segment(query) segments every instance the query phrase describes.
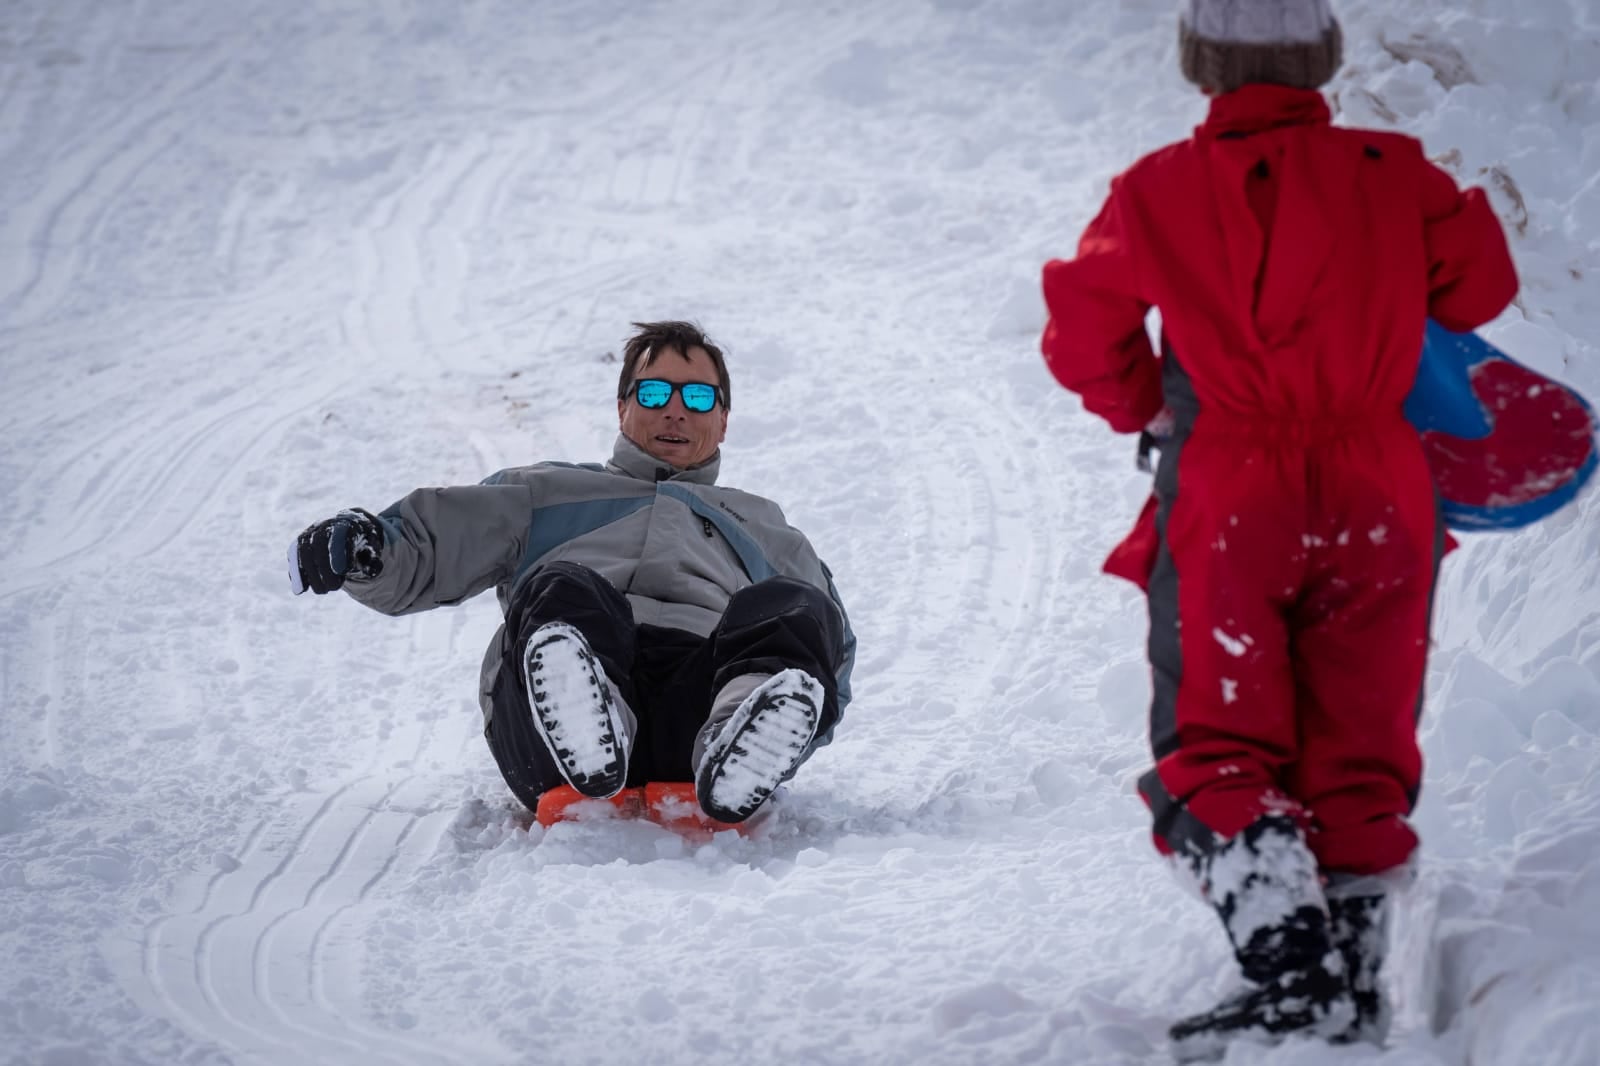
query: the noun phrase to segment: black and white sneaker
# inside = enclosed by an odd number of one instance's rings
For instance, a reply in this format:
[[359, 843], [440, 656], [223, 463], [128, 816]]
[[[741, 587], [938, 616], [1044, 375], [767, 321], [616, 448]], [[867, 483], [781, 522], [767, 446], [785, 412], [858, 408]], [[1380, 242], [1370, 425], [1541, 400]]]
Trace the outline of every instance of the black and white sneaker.
[[524, 676], [535, 728], [554, 758], [563, 776], [580, 795], [608, 799], [624, 788], [633, 738], [634, 717], [611, 683], [583, 635], [570, 624], [555, 622], [543, 625], [532, 634], [524, 651]]
[[823, 685], [805, 671], [790, 668], [768, 678], [746, 696], [707, 744], [696, 773], [696, 795], [703, 810], [718, 821], [736, 824], [750, 817], [803, 760], [817, 732], [824, 695]]

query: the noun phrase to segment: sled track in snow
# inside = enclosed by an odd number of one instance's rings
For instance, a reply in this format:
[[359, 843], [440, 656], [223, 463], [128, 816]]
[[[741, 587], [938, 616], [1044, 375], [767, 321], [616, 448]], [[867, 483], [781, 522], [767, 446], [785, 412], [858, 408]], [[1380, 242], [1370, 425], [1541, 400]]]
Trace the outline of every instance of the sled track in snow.
[[11, 229], [27, 228], [27, 238], [12, 234], [8, 246], [32, 248], [32, 259], [22, 269], [22, 277], [0, 292], [0, 308], [13, 305], [7, 316], [7, 332], [41, 321], [64, 299], [80, 271], [82, 257], [92, 254], [94, 233], [108, 210], [148, 166], [169, 150], [178, 139], [184, 118], [179, 106], [221, 79], [230, 66], [225, 59], [193, 69], [191, 75], [166, 85], [148, 97], [129, 97], [135, 101], [106, 118], [88, 122], [95, 135], [84, 134], [68, 147], [68, 157], [53, 164], [51, 190], [66, 186], [64, 193], [42, 192], [32, 204], [13, 205]]
[[145, 932], [142, 971], [164, 1014], [176, 1019], [192, 1034], [254, 1061], [328, 1061], [330, 1057], [411, 1063], [451, 1061], [453, 1052], [434, 1043], [372, 1022], [375, 1005], [362, 1001], [359, 941], [364, 923], [352, 917], [376, 888], [425, 854], [454, 812], [421, 813], [412, 804], [427, 799], [426, 780], [411, 776], [390, 784], [368, 776], [346, 784], [331, 793], [298, 797], [252, 829], [234, 866], [211, 877], [193, 911], [161, 918]]
[[[369, 695], [366, 710], [375, 734], [334, 787], [284, 793], [242, 836], [231, 833], [215, 842], [215, 873], [181, 882], [166, 913], [144, 928], [137, 963], [130, 957], [122, 985], [196, 1040], [213, 1043], [236, 1062], [355, 1062], [429, 1064], [459, 1061], [460, 1051], [408, 1030], [407, 1004], [380, 1000], [371, 989], [393, 986], [368, 968], [368, 953], [385, 931], [376, 925], [389, 900], [406, 892], [410, 875], [431, 856], [458, 809], [440, 800], [438, 776], [413, 769], [427, 756], [448, 756], [461, 723], [427, 710], [436, 703], [433, 688], [417, 686], [397, 705], [380, 695]], [[279, 744], [284, 752], [307, 751], [313, 766], [329, 765], [310, 749], [351, 741], [322, 735], [318, 716], [296, 713], [309, 700], [314, 708], [345, 691], [303, 693], [260, 678], [259, 691], [245, 708], [284, 715]], [[402, 661], [452, 662], [462, 658], [461, 621], [440, 615], [411, 617], [388, 662], [374, 662], [368, 684], [381, 692]], [[263, 627], [278, 625], [278, 611], [222, 621], [218, 650], [245, 655]]]
[[[38, 527], [56, 531], [49, 544], [28, 545], [25, 535], [18, 568], [4, 597], [53, 580], [89, 556], [104, 556], [109, 550], [124, 561], [151, 557], [180, 538], [206, 508], [214, 504], [231, 472], [229, 463], [251, 456], [282, 426], [342, 392], [350, 378], [342, 373], [331, 386], [325, 379], [315, 382], [316, 392], [308, 398], [297, 384], [282, 388], [275, 403], [256, 390], [239, 390], [190, 405], [180, 421], [155, 434], [139, 418], [121, 418], [56, 461], [31, 472], [18, 497], [36, 499], [36, 514], [49, 519]], [[189, 388], [204, 389], [198, 381]]]
[[439, 353], [458, 329], [452, 321], [466, 279], [455, 224], [446, 224], [452, 218], [480, 224], [483, 210], [509, 172], [508, 154], [485, 149], [475, 136], [463, 146], [434, 142], [416, 172], [367, 211], [355, 250], [356, 264], [351, 298], [339, 320], [343, 334], [360, 361], [374, 370], [400, 362], [436, 376], [451, 369]]

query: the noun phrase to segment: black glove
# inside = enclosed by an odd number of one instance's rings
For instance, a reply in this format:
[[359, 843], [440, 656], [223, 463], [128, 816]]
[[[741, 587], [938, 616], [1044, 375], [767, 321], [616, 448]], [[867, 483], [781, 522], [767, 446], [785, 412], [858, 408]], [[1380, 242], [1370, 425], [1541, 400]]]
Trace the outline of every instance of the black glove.
[[384, 543], [382, 529], [375, 517], [364, 510], [348, 509], [340, 512], [334, 517], [311, 526], [302, 532], [291, 545], [288, 556], [289, 576], [293, 593], [298, 595], [309, 589], [319, 595], [338, 590], [351, 574], [366, 578], [375, 577], [382, 572], [381, 549]]

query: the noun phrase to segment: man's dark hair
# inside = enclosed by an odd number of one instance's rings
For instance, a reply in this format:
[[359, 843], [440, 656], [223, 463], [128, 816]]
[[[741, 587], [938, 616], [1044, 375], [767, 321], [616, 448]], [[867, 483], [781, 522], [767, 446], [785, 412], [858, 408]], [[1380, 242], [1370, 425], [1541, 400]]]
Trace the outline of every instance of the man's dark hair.
[[690, 348], [698, 347], [706, 351], [716, 370], [721, 403], [725, 412], [731, 407], [731, 385], [722, 350], [708, 339], [701, 329], [692, 323], [682, 321], [632, 322], [636, 331], [625, 343], [617, 394], [619, 401], [626, 399], [636, 379], [644, 369], [653, 364], [663, 351], [673, 349], [688, 361]]

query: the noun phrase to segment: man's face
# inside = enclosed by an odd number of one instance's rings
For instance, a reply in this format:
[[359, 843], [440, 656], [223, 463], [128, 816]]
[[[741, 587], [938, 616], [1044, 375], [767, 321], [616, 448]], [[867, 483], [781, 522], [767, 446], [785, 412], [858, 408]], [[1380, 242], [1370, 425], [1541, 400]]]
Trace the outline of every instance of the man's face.
[[[711, 410], [703, 413], [689, 410], [683, 403], [681, 392], [675, 388], [665, 407], [647, 408], [638, 403], [636, 390], [617, 404], [621, 432], [651, 456], [680, 469], [696, 466], [710, 458], [726, 436], [727, 413], [719, 399]], [[695, 346], [690, 349], [686, 360], [674, 349], [663, 349], [649, 366], [636, 369], [632, 380], [649, 379], [664, 380], [674, 384], [703, 383], [718, 389], [719, 383], [715, 366], [705, 349]]]

